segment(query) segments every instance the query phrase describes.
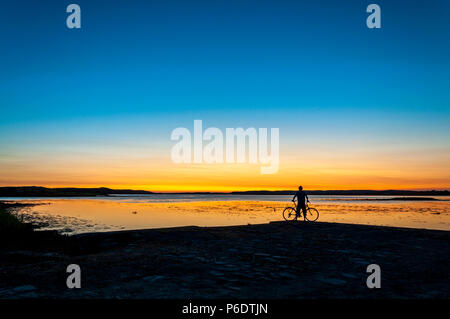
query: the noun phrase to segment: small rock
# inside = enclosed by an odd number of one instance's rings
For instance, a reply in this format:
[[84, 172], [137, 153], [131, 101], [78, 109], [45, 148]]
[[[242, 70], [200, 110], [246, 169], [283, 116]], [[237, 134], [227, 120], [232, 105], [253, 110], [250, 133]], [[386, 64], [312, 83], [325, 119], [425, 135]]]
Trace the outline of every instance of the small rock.
[[149, 282], [154, 282], [156, 281], [164, 278], [164, 276], [160, 275], [155, 275], [151, 276], [148, 276], [143, 278], [144, 281]]
[[343, 276], [349, 278], [356, 279], [360, 277], [358, 276], [353, 274], [347, 273], [342, 273]]
[[224, 273], [217, 271], [213, 270], [212, 269], [209, 273], [214, 276], [224, 276]]
[[320, 278], [319, 280], [325, 283], [328, 283], [334, 285], [341, 285], [346, 284], [346, 281], [340, 279], [332, 278]]
[[281, 277], [292, 279], [295, 279], [296, 277], [296, 276], [290, 273], [286, 272], [280, 272], [277, 274]]
[[17, 287], [16, 287], [12, 289], [13, 291], [18, 293], [22, 292], [26, 292], [36, 290], [37, 288], [31, 285], [25, 285]]

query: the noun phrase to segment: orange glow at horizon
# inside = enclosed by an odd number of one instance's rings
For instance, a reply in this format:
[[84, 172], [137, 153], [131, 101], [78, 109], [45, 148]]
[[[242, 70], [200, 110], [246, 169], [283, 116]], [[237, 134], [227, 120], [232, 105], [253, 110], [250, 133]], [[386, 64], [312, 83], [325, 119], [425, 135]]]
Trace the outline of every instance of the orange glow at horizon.
[[301, 185], [310, 190], [326, 190], [339, 189], [343, 190], [362, 189], [384, 190], [389, 189], [450, 189], [450, 170], [449, 151], [441, 152], [439, 157], [431, 153], [421, 153], [367, 154], [344, 153], [338, 154], [310, 153], [306, 156], [289, 156], [281, 157], [279, 170], [276, 174], [260, 175], [260, 164], [175, 164], [161, 157], [153, 158], [145, 158], [127, 154], [114, 157], [89, 157], [65, 156], [46, 158], [0, 160], [0, 186], [86, 187], [106, 187], [120, 189], [136, 189], [160, 192], [222, 192], [260, 190], [292, 190]]

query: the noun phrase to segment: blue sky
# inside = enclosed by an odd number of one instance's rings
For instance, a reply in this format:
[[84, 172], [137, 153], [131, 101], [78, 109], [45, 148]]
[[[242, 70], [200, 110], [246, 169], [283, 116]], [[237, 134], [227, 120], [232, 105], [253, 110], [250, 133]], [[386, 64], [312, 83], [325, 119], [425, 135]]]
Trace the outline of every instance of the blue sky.
[[[227, 127], [280, 127], [282, 148], [295, 148], [306, 140], [327, 144], [327, 140], [353, 141], [389, 147], [400, 144], [418, 148], [448, 149], [450, 116], [450, 5], [448, 1], [373, 1], [381, 6], [382, 29], [366, 28], [366, 7], [371, 1], [110, 1], [16, 1], [3, 1], [0, 13], [0, 109], [0, 143], [5, 151], [23, 153], [42, 145], [58, 153], [58, 145], [94, 140], [100, 144], [114, 138], [137, 143], [150, 140], [166, 148], [171, 147], [170, 131], [177, 126], [192, 126], [193, 119], [202, 119], [206, 126]], [[66, 6], [73, 2], [80, 4], [82, 12], [82, 29], [72, 31], [65, 26]]]

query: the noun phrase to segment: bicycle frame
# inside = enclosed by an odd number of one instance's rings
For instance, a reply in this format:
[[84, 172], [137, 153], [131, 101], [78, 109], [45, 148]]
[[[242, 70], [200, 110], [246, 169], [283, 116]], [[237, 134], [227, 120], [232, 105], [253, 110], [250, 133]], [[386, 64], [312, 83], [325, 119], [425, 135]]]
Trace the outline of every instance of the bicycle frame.
[[[297, 211], [298, 206], [298, 202], [294, 201], [293, 200], [294, 205], [294, 209]], [[306, 209], [307, 211], [309, 208], [308, 202], [305, 203]]]

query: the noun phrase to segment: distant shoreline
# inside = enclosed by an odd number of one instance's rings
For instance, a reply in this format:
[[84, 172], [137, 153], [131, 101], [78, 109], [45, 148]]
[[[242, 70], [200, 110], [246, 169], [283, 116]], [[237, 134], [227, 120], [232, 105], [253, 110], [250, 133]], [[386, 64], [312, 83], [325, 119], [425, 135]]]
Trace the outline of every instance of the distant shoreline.
[[[142, 190], [122, 189], [113, 189], [104, 187], [96, 188], [50, 188], [35, 186], [23, 186], [19, 187], [0, 187], [0, 197], [74, 197], [97, 196], [122, 195], [139, 195], [162, 194], [199, 194], [250, 195], [293, 195], [295, 190], [290, 191], [288, 190], [269, 191], [265, 190], [253, 191], [214, 192], [178, 192], [170, 193], [154, 192]], [[350, 196], [450, 196], [450, 190], [444, 190], [415, 191], [411, 190], [310, 190], [305, 192], [309, 195], [327, 195]]]

